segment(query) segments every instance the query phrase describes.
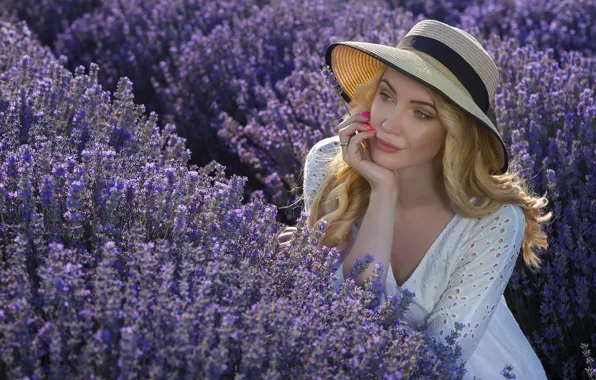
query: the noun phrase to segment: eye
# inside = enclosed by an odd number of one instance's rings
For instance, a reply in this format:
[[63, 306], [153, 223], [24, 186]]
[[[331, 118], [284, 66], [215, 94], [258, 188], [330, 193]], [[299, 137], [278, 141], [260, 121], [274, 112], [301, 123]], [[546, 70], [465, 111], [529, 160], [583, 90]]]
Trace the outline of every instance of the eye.
[[380, 95], [383, 100], [386, 101], [391, 98], [386, 94], [387, 93], [381, 92]]
[[418, 118], [422, 120], [428, 120], [433, 119], [433, 117], [419, 110], [416, 110], [414, 111]]

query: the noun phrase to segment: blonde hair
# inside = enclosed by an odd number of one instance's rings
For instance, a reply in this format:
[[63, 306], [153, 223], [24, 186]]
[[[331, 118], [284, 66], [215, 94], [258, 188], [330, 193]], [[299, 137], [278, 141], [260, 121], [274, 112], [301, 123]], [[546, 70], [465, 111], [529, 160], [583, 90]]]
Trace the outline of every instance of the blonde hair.
[[[501, 148], [487, 128], [479, 127], [476, 120], [435, 92], [429, 89], [438, 111], [438, 116], [446, 131], [441, 157], [442, 176], [451, 206], [458, 214], [468, 218], [480, 218], [495, 212], [504, 204], [518, 205], [522, 208], [525, 218], [525, 230], [522, 246], [524, 262], [532, 269], [540, 268], [541, 259], [531, 250], [535, 247], [547, 249], [547, 235], [541, 231], [540, 225], [550, 220], [553, 212], [541, 216], [541, 210], [548, 205], [548, 198], [532, 194], [524, 177], [518, 172], [513, 172], [511, 167], [503, 174], [490, 174], [500, 172], [502, 163], [497, 153]], [[313, 200], [306, 226], [311, 229], [323, 218], [327, 224], [320, 246], [335, 247], [341, 252], [345, 250], [352, 238], [352, 225], [366, 213], [371, 190], [369, 182], [343, 160], [341, 150], [328, 163], [329, 174]], [[351, 110], [346, 116], [370, 109], [380, 81], [388, 65], [383, 64], [371, 80], [356, 87], [354, 96], [347, 108]], [[470, 202], [471, 197], [484, 198], [483, 202], [477, 206]]]

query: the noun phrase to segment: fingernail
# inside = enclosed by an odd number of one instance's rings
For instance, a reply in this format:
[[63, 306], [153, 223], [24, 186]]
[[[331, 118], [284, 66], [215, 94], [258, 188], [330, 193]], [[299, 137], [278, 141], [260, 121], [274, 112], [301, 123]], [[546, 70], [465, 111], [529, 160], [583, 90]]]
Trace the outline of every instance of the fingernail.
[[361, 112], [361, 115], [368, 119], [370, 118], [370, 112], [366, 111], [362, 111], [364, 112]]

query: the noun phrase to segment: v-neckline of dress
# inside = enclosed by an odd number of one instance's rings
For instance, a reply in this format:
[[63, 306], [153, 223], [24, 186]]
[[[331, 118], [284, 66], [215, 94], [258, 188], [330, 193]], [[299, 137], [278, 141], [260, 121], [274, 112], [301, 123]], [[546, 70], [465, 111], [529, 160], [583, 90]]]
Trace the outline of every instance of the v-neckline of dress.
[[445, 233], [449, 230], [454, 223], [458, 217], [458, 214], [456, 213], [445, 226], [433, 242], [418, 264], [414, 270], [402, 285], [398, 285], [392, 270], [391, 263], [390, 261], [388, 267], [388, 274], [395, 285], [400, 290], [407, 286], [410, 281], [415, 277], [420, 270], [420, 267], [422, 267], [428, 259], [429, 253], [433, 251], [436, 247], [436, 246], [442, 238]]
[[[408, 278], [402, 285], [398, 285], [393, 273], [390, 261], [388, 267], [388, 277], [390, 277], [393, 283], [400, 290], [407, 286], [410, 281], [414, 278], [428, 259], [429, 253], [435, 249], [438, 242], [442, 239], [444, 234], [448, 231], [460, 216], [457, 212], [455, 214], [439, 234], [433, 242], [423, 257], [414, 270]], [[355, 224], [357, 229], [360, 229], [363, 218], [358, 219]], [[471, 197], [470, 202], [474, 203], [478, 201], [478, 197]]]

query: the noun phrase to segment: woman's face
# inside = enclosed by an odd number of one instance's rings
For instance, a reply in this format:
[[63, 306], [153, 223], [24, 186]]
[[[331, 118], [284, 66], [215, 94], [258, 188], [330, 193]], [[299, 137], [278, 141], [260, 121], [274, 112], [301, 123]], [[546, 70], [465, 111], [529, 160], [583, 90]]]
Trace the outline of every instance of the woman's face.
[[[388, 169], [395, 170], [427, 164], [432, 165], [441, 150], [446, 133], [445, 129], [440, 121], [428, 88], [416, 81], [388, 67], [382, 78], [372, 103], [369, 124], [378, 132], [370, 140], [371, 157], [378, 164]], [[400, 149], [394, 152], [383, 151], [378, 144], [379, 138]]]

